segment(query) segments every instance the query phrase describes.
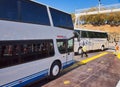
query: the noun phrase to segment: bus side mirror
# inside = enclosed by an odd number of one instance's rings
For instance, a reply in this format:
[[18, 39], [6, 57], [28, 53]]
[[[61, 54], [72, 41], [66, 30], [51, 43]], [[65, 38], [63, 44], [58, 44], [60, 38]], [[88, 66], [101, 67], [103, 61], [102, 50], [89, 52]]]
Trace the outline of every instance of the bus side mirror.
[[80, 41], [80, 37], [79, 33], [74, 31], [74, 38], [77, 38], [77, 41]]
[[78, 34], [78, 38], [77, 36], [78, 41], [80, 41], [80, 34]]

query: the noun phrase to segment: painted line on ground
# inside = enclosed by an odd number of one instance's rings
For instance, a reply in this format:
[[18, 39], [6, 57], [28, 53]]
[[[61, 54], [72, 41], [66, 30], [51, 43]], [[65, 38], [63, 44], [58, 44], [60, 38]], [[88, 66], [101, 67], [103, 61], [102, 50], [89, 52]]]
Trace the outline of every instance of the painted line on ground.
[[117, 56], [118, 59], [120, 59], [120, 52]]
[[63, 70], [63, 72], [65, 72], [79, 66], [87, 63], [98, 58], [100, 58], [100, 57], [105, 55], [109, 53], [110, 52], [105, 52], [101, 53], [97, 55], [83, 60], [75, 63], [71, 66], [70, 67]]
[[120, 52], [115, 53], [117, 52], [113, 52], [113, 54], [117, 56], [118, 59], [120, 59]]
[[85, 64], [96, 59], [101, 57], [107, 54], [108, 54], [108, 52], [104, 52], [102, 53], [97, 55], [86, 59], [80, 61], [79, 63], [81, 64]]

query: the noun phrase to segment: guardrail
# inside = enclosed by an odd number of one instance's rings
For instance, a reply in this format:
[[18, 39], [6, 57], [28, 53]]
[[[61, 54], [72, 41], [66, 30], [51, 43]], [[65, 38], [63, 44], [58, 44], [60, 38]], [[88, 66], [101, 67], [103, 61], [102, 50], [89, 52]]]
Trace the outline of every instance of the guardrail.
[[75, 15], [80, 15], [78, 16], [87, 15], [95, 14], [102, 13], [107, 13], [116, 12], [120, 11], [120, 4], [116, 4], [112, 5], [102, 6], [100, 8], [100, 12], [98, 7], [91, 8], [81, 9], [75, 10]]

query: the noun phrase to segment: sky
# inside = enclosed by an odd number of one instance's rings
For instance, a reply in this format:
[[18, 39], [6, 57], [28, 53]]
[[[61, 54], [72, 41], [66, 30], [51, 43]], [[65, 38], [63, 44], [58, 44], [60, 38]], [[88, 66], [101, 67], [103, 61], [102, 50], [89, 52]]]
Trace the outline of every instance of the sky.
[[[44, 4], [58, 9], [69, 13], [74, 13], [76, 9], [82, 9], [86, 8], [97, 7], [98, 5], [98, 0], [34, 0], [36, 1]], [[105, 6], [103, 5], [109, 5], [116, 4], [120, 3], [120, 0], [101, 0], [101, 5]]]

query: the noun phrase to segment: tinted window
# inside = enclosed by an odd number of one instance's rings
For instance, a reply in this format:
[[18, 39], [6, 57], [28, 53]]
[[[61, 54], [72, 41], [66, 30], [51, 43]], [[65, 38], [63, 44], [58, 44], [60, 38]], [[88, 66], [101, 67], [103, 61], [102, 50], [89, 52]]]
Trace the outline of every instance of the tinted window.
[[54, 50], [53, 41], [51, 40], [37, 40], [33, 41], [12, 41], [0, 42], [0, 68], [8, 67], [11, 66], [24, 63], [37, 60], [45, 58], [48, 58], [54, 55]]
[[67, 40], [69, 41], [62, 39], [57, 40], [57, 43], [58, 49], [61, 54], [69, 52], [73, 52], [73, 44], [74, 46], [73, 42], [73, 38], [71, 39]]
[[96, 32], [94, 32], [88, 31], [88, 37], [91, 38], [96, 38]]
[[88, 36], [87, 35], [87, 31], [82, 31], [81, 34], [82, 39], [83, 38], [87, 38]]
[[16, 0], [0, 0], [0, 19], [10, 20], [17, 21], [18, 21], [18, 3], [20, 3]]
[[46, 25], [50, 25], [50, 24], [49, 20], [46, 6], [42, 5], [32, 2], [26, 0], [22, 0], [21, 5], [21, 13], [20, 11], [21, 15], [21, 20], [22, 22], [26, 22], [40, 24]]
[[57, 10], [56, 9], [50, 8], [50, 10], [53, 22], [54, 26], [59, 27], [71, 29], [73, 29], [73, 23], [72, 22], [71, 15], [68, 14]]
[[99, 32], [95, 32], [96, 38], [100, 38], [101, 37], [101, 33]]
[[73, 52], [73, 47], [74, 43], [73, 45], [73, 39], [69, 39], [71, 40], [68, 40], [68, 52]]
[[62, 54], [67, 52], [67, 44], [66, 40], [57, 40], [57, 44], [59, 52]]
[[79, 30], [75, 30], [74, 33], [74, 37], [77, 38], [80, 36], [80, 31]]
[[98, 32], [94, 32], [88, 31], [89, 38], [107, 38], [108, 37], [107, 33]]
[[101, 33], [101, 38], [108, 38], [108, 37], [107, 33]]

